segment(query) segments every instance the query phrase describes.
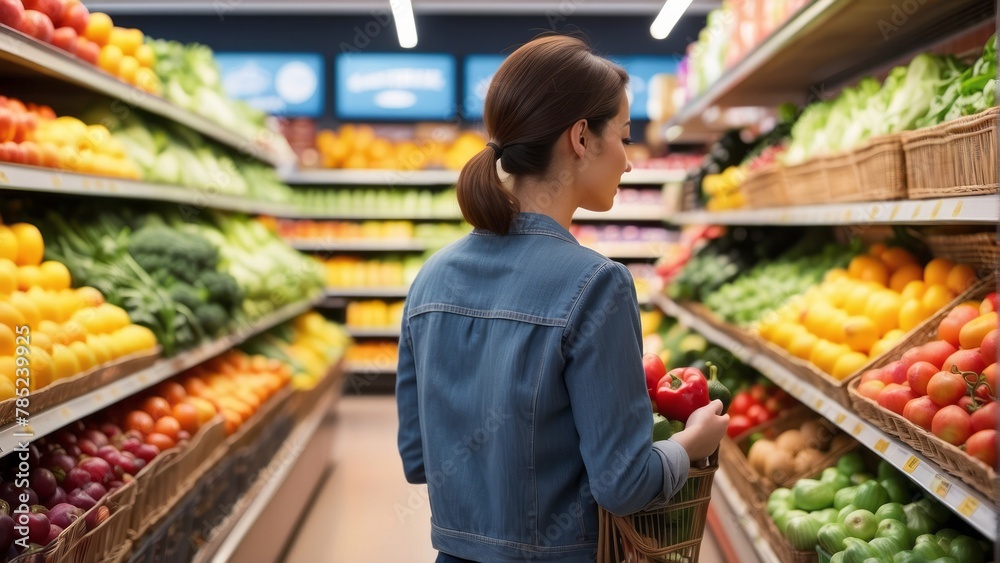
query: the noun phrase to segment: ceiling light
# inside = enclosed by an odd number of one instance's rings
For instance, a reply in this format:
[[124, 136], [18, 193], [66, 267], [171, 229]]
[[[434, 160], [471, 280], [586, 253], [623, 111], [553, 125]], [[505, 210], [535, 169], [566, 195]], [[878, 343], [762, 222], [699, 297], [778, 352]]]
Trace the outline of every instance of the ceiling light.
[[417, 44], [417, 34], [411, 0], [390, 0], [390, 5], [393, 15], [399, 43], [402, 48], [414, 48]]
[[666, 38], [688, 8], [692, 5], [693, 0], [666, 0], [659, 13], [650, 28], [651, 35], [656, 39], [661, 40]]

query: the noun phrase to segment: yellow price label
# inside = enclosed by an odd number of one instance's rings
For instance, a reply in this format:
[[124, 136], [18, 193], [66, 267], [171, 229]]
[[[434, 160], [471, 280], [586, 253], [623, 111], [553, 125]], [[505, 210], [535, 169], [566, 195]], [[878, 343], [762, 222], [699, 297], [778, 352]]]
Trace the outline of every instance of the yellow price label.
[[835, 423], [839, 425], [843, 423], [847, 416], [843, 413], [838, 413], [835, 418]]
[[138, 381], [143, 384], [147, 383], [149, 379], [147, 374], [145, 373], [140, 373], [138, 376]]
[[890, 221], [895, 220], [895, 219], [901, 208], [901, 205], [897, 203], [893, 207], [890, 216]]
[[851, 221], [852, 217], [852, 214], [851, 209], [847, 209], [845, 213], [845, 221], [847, 222]]
[[814, 406], [816, 410], [819, 410], [823, 408], [824, 402], [822, 398], [815, 400]]
[[914, 207], [914, 211], [912, 215], [911, 219], [917, 219], [919, 216], [922, 210], [922, 205], [918, 204]]
[[962, 201], [958, 201], [954, 206], [952, 213], [952, 218], [956, 218], [960, 216], [963, 207], [963, 203]]
[[0, 171], [0, 182], [8, 184], [10, 183], [10, 181], [6, 174], [2, 171]]
[[950, 482], [938, 476], [936, 479], [937, 481], [934, 491], [938, 496], [942, 498], [946, 498], [951, 486]]
[[62, 183], [62, 178], [56, 175], [51, 176], [51, 180], [53, 187], [61, 187]]
[[939, 200], [932, 209], [930, 217], [932, 219], [936, 219], [939, 213], [943, 203], [943, 200]]
[[960, 513], [966, 517], [970, 517], [976, 510], [980, 505], [979, 501], [972, 497], [967, 497], [959, 504], [958, 509], [959, 513]]
[[856, 424], [852, 431], [852, 434], [856, 436], [860, 435], [862, 431], [863, 427], [859, 422], [858, 424]]
[[907, 460], [903, 467], [904, 471], [908, 473], [912, 473], [920, 464], [920, 460], [915, 457], [911, 455]]
[[874, 444], [874, 449], [880, 453], [885, 453], [888, 447], [889, 443], [884, 439], [880, 439]]
[[70, 418], [73, 416], [73, 412], [70, 408], [66, 407], [64, 407], [60, 409], [59, 413], [62, 417], [66, 418]]

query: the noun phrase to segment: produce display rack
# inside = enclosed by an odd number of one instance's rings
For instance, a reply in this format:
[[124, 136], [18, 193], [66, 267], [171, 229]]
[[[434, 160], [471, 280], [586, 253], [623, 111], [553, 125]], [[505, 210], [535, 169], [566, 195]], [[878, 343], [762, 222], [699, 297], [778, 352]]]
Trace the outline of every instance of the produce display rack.
[[608, 242], [592, 243], [580, 243], [584, 246], [592, 249], [612, 259], [623, 259], [650, 260], [657, 259], [664, 255], [665, 248], [668, 243], [665, 241], [658, 241], [654, 242], [624, 242], [612, 243]]
[[350, 336], [356, 338], [391, 338], [398, 339], [400, 336], [400, 327], [372, 328], [358, 328], [347, 326], [346, 329]]
[[759, 209], [749, 209], [719, 212], [695, 211], [678, 213], [668, 218], [671, 223], [682, 225], [718, 224], [723, 225], [796, 225], [901, 224], [995, 224], [1000, 218], [1000, 199], [995, 195], [977, 195], [971, 196], [930, 199], [832, 204]]
[[711, 505], [711, 510], [720, 510], [720, 503], [715, 500], [720, 497], [725, 506], [729, 522], [735, 524], [723, 531], [732, 534], [738, 529], [744, 536], [746, 543], [750, 544], [761, 563], [787, 563], [781, 561], [774, 552], [766, 538], [760, 531], [756, 520], [751, 512], [751, 508], [732, 485], [729, 477], [724, 468], [720, 467], [714, 476], [713, 487], [713, 501]]
[[[425, 186], [451, 186], [458, 182], [459, 171], [445, 170], [366, 170], [344, 169], [311, 169], [294, 171], [284, 176], [283, 180], [292, 185], [364, 185], [384, 187]], [[686, 173], [682, 171], [666, 169], [635, 169], [622, 177], [621, 185], [660, 185], [684, 180]]]
[[116, 381], [99, 389], [75, 398], [53, 408], [32, 414], [29, 407], [28, 427], [23, 428], [14, 423], [0, 428], [0, 457], [9, 454], [30, 434], [30, 439], [35, 439], [55, 431], [70, 423], [87, 416], [154, 385], [185, 370], [204, 362], [240, 344], [251, 337], [297, 316], [313, 308], [320, 298], [315, 298], [302, 302], [290, 304], [267, 316], [228, 335], [173, 357], [160, 359], [150, 367]]
[[396, 364], [380, 363], [358, 362], [345, 362], [344, 368], [344, 372], [348, 374], [363, 375], [396, 375]]
[[390, 239], [382, 240], [378, 239], [366, 240], [305, 240], [285, 239], [292, 247], [300, 251], [317, 252], [421, 252], [427, 251], [427, 245], [418, 240], [403, 239], [395, 240]]
[[[807, 94], [838, 86], [846, 80], [872, 70], [895, 58], [904, 56], [918, 47], [946, 37], [989, 16], [994, 9], [992, 0], [920, 0], [916, 8], [903, 13], [905, 20], [903, 25], [893, 24], [894, 8], [901, 10], [896, 0], [816, 0], [808, 4], [723, 74], [701, 94], [685, 103], [663, 127], [664, 132], [677, 128], [694, 131], [704, 127], [701, 117], [714, 108], [757, 106], [777, 106], [785, 102], [804, 102]], [[686, 138], [683, 132], [673, 140], [678, 143]]]
[[653, 302], [665, 312], [700, 333], [708, 340], [728, 350], [746, 364], [753, 367], [809, 408], [831, 421], [867, 448], [875, 452], [980, 532], [991, 541], [996, 541], [998, 520], [997, 510], [993, 502], [958, 479], [950, 477], [944, 470], [897, 439], [883, 432], [858, 416], [854, 411], [841, 405], [776, 361], [765, 352], [746, 345], [717, 329], [700, 317], [664, 296], [652, 296]]
[[358, 298], [405, 298], [409, 287], [342, 287], [330, 288], [328, 287], [325, 291], [326, 298], [360, 297]]
[[41, 43], [5, 26], [0, 26], [0, 64], [7, 66], [14, 65], [22, 71], [27, 70], [38, 75], [51, 77], [109, 97], [124, 105], [141, 109], [181, 124], [230, 147], [274, 166], [288, 166], [294, 156], [289, 148], [287, 152], [278, 149], [284, 142], [274, 144], [267, 142], [267, 137], [273, 135], [267, 131], [261, 131], [257, 138], [247, 138], [203, 116], [184, 109], [161, 97], [147, 93], [118, 79], [94, 66], [49, 45]]

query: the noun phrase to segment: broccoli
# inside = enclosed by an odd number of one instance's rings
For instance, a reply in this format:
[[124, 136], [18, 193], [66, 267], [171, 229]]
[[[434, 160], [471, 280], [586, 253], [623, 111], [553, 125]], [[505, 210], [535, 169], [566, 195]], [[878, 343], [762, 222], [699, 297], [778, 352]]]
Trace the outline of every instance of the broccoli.
[[204, 304], [207, 301], [205, 292], [185, 283], [177, 283], [170, 288], [170, 296], [175, 302], [183, 305], [194, 311]]
[[193, 283], [200, 278], [205, 270], [214, 271], [219, 263], [218, 250], [204, 238], [193, 233], [177, 231], [162, 225], [148, 225], [138, 230], [130, 237], [127, 247], [129, 253], [141, 267], [151, 274], [161, 270], [168, 273], [178, 280]]
[[218, 335], [229, 324], [229, 315], [223, 307], [216, 303], [203, 303], [194, 311], [200, 323], [202, 328], [207, 335], [214, 336]]
[[243, 303], [243, 294], [234, 277], [227, 273], [215, 271], [203, 273], [199, 279], [198, 285], [206, 291], [209, 300], [220, 305], [227, 311], [231, 311], [236, 309]]

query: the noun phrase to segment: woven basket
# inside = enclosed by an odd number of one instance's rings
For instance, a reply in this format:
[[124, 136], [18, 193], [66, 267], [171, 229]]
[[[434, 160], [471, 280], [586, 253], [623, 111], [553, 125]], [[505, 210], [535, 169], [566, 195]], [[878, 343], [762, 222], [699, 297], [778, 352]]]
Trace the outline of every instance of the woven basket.
[[819, 159], [814, 159], [802, 164], [781, 168], [785, 186], [788, 205], [808, 205], [826, 203], [830, 201], [830, 190], [826, 175], [826, 169], [823, 162]]
[[935, 257], [946, 257], [957, 263], [968, 264], [977, 270], [977, 275], [984, 279], [990, 275], [995, 273], [1000, 265], [1000, 246], [997, 241], [997, 235], [995, 231], [958, 235], [929, 235], [924, 237], [924, 241]]
[[868, 198], [857, 175], [853, 152], [849, 151], [835, 155], [827, 156], [818, 159], [824, 169], [829, 195], [829, 202], [847, 202], [862, 201]]
[[685, 483], [666, 508], [641, 512], [623, 517], [615, 516], [600, 507], [599, 516], [598, 563], [617, 563], [625, 561], [646, 562], [671, 562], [680, 560], [697, 563], [706, 522], [714, 475], [718, 467], [718, 451], [711, 457], [708, 468], [691, 468]]
[[760, 530], [771, 547], [778, 561], [782, 563], [818, 563], [818, 556], [815, 550], [802, 551], [794, 549], [787, 538], [782, 534], [766, 511], [762, 509], [754, 511], [754, 516]]
[[908, 194], [911, 199], [988, 194], [997, 193], [999, 186], [997, 176], [997, 120], [1000, 115], [1000, 108], [994, 107], [983, 112], [934, 126], [902, 134], [903, 148], [905, 154]]
[[775, 163], [749, 173], [741, 188], [748, 208], [771, 208], [788, 206], [788, 201], [785, 183], [785, 177], [779, 165]]
[[907, 182], [906, 167], [901, 134], [892, 134], [869, 139], [867, 143], [853, 152], [853, 164], [857, 180], [861, 193], [861, 201], [880, 201], [905, 199], [907, 195]]
[[64, 530], [60, 537], [61, 541], [52, 554], [52, 561], [71, 561], [75, 563], [101, 563], [121, 560], [121, 546], [128, 541], [129, 525], [137, 496], [138, 486], [137, 482], [132, 482], [103, 498], [91, 511], [96, 511], [102, 506], [108, 506], [111, 515], [93, 530], [86, 531], [86, 516], [81, 517]]

